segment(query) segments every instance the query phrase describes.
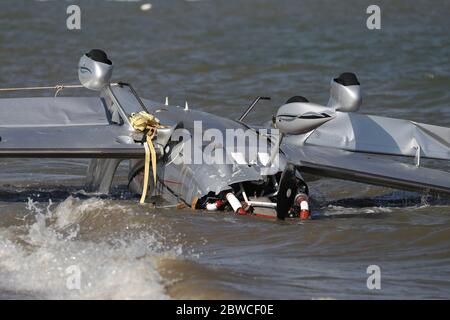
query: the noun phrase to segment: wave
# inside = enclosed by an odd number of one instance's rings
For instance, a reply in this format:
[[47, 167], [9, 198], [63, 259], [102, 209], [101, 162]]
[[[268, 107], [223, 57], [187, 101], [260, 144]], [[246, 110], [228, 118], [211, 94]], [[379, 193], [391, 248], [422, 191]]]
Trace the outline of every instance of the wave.
[[[182, 245], [166, 246], [160, 233], [148, 227], [143, 230], [139, 223], [128, 224], [125, 219], [119, 220], [120, 216], [128, 216], [127, 208], [119, 205], [110, 205], [108, 201], [96, 198], [85, 200], [69, 197], [57, 205], [49, 201], [48, 205], [42, 206], [29, 199], [27, 206], [28, 215], [24, 219], [24, 224], [0, 229], [0, 295], [12, 296], [7, 292], [16, 292], [21, 298], [58, 299], [168, 299], [165, 280], [160, 276], [156, 265], [161, 258], [175, 259], [183, 254]], [[121, 230], [124, 224], [125, 231], [112, 229], [108, 225], [112, 220], [120, 223], [111, 223]], [[74, 275], [79, 275], [78, 286], [73, 287]], [[102, 226], [100, 232], [89, 232]]]

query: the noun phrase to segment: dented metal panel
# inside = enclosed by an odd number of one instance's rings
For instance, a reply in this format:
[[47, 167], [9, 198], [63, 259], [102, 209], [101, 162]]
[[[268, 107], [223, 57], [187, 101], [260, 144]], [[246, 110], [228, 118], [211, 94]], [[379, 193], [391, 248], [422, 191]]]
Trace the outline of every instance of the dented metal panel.
[[416, 156], [419, 148], [421, 157], [445, 160], [450, 160], [450, 128], [436, 126], [418, 123], [412, 121], [375, 116], [356, 113], [347, 113], [337, 112], [336, 118], [326, 123], [307, 135], [286, 137], [286, 141], [293, 144], [298, 145], [320, 146], [341, 149], [351, 151], [383, 154], [405, 156]]

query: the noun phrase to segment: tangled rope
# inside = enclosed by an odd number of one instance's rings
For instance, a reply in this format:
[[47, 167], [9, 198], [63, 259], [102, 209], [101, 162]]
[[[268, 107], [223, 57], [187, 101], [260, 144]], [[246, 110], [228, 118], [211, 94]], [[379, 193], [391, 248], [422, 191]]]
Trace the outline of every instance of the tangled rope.
[[160, 123], [159, 119], [152, 115], [144, 111], [142, 111], [138, 113], [132, 113], [130, 116], [130, 123], [134, 129], [145, 134], [145, 140], [143, 144], [145, 149], [145, 157], [144, 178], [143, 189], [141, 198], [139, 203], [145, 203], [146, 196], [147, 194], [150, 164], [152, 164], [152, 169], [154, 184], [156, 188], [156, 152], [152, 140], [156, 134], [158, 128], [165, 128]]

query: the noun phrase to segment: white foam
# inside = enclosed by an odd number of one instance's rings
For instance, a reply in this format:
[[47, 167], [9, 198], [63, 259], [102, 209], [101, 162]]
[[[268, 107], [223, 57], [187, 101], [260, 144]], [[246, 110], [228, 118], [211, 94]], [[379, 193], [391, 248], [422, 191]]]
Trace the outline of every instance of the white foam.
[[142, 4], [140, 7], [141, 10], [144, 11], [148, 11], [152, 9], [152, 4], [148, 3], [144, 3], [146, 4]]
[[[20, 233], [10, 228], [0, 230], [0, 291], [13, 291], [28, 296], [43, 299], [167, 299], [164, 281], [159, 274], [155, 266], [156, 260], [163, 255], [175, 257], [182, 254], [181, 246], [167, 250], [150, 231], [134, 233], [130, 236], [115, 237], [94, 241], [77, 239], [80, 229], [80, 223], [88, 214], [93, 214], [100, 209], [104, 211], [110, 209], [104, 200], [97, 199], [81, 200], [70, 197], [55, 207], [50, 203], [47, 208], [38, 206], [30, 199], [27, 209], [34, 214], [37, 220]], [[66, 283], [72, 274], [68, 268], [73, 265], [81, 271], [81, 290], [69, 290]]]
[[377, 207], [357, 208], [353, 208], [338, 206], [332, 205], [328, 205], [326, 212], [327, 215], [349, 215], [360, 214], [381, 213], [388, 213], [393, 212], [392, 208], [382, 207]]

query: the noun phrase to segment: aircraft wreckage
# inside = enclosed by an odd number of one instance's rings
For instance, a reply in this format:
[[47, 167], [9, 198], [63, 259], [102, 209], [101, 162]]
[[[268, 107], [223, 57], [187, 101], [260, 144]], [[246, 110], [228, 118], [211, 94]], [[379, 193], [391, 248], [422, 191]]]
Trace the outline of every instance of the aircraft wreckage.
[[[96, 192], [108, 194], [118, 165], [125, 160], [129, 161], [129, 189], [141, 195], [141, 202], [145, 202], [147, 195], [158, 195], [174, 203], [181, 202], [195, 209], [232, 211], [238, 214], [253, 215], [283, 219], [291, 217], [305, 219], [309, 218], [308, 185], [301, 175], [304, 173], [438, 195], [446, 197], [450, 196], [450, 173], [421, 166], [421, 159], [450, 160], [450, 128], [359, 113], [362, 100], [359, 81], [353, 73], [344, 73], [331, 81], [330, 99], [326, 106], [312, 103], [302, 96], [294, 96], [281, 106], [265, 127], [251, 126], [244, 121], [258, 101], [268, 97], [258, 97], [238, 119], [229, 119], [192, 109], [156, 102], [139, 97], [131, 84], [111, 82], [113, 64], [102, 50], [94, 49], [80, 58], [78, 70], [81, 85], [62, 85], [46, 87], [0, 89], [2, 91], [56, 89], [55, 97], [13, 98], [0, 98], [0, 158], [91, 158], [87, 174], [87, 188]], [[99, 92], [99, 97], [80, 97], [58, 96], [60, 92], [75, 87], [82, 87]], [[409, 164], [382, 156], [411, 157]]]

